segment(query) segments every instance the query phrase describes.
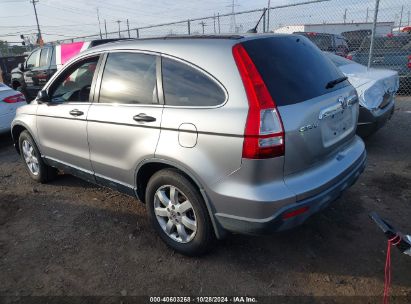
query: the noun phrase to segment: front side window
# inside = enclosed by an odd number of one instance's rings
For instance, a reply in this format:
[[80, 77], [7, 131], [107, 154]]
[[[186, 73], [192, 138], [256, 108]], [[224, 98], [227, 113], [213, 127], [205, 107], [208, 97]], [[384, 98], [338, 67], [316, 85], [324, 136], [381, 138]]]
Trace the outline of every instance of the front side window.
[[105, 66], [101, 84], [99, 102], [104, 103], [137, 104], [158, 104], [157, 96], [156, 56], [147, 54], [137, 53], [116, 52], [109, 54]]
[[98, 61], [98, 57], [92, 57], [81, 61], [81, 62], [74, 64], [74, 66], [62, 74], [52, 86], [49, 94], [52, 102], [60, 103], [65, 102], [88, 102], [92, 83], [95, 71]]
[[222, 88], [213, 80], [205, 74], [197, 69], [181, 62], [163, 57], [162, 64], [163, 85], [165, 97], [165, 104], [175, 106], [215, 106], [224, 103], [225, 99], [225, 94]]
[[31, 54], [27, 60], [26, 64], [26, 68], [30, 68], [37, 67], [38, 65], [38, 58], [40, 54], [41, 49], [38, 49]]

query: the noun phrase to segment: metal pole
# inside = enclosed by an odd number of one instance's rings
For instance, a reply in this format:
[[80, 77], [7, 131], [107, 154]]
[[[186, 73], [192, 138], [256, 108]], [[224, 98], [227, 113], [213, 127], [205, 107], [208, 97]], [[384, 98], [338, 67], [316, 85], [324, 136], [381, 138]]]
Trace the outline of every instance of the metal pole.
[[403, 15], [404, 5], [402, 5], [401, 9], [400, 18], [398, 30], [398, 33], [402, 32], [401, 31], [402, 19]]
[[347, 13], [347, 9], [345, 9], [343, 17], [344, 23], [345, 25], [346, 23]]
[[136, 35], [138, 39], [139, 37], [139, 29], [137, 27], [136, 31]]
[[216, 17], [214, 12], [213, 23], [214, 34], [216, 34]]
[[41, 32], [39, 24], [38, 17], [36, 9], [36, 3], [40, 2], [38, 1], [40, 0], [34, 0], [30, 1], [32, 2], [35, 14], [36, 21], [37, 25], [38, 33], [38, 38], [37, 43], [39, 43], [42, 38]]
[[119, 38], [121, 38], [120, 29], [120, 25], [121, 21], [119, 20], [115, 21], [118, 23], [118, 34]]
[[99, 29], [100, 39], [102, 39], [102, 35], [101, 26], [99, 14], [99, 10], [97, 7], [97, 15], [98, 19]]
[[407, 21], [408, 24], [406, 25], [410, 26], [410, 11], [408, 11], [407, 15], [408, 13], [408, 23]]
[[219, 12], [217, 16], [218, 26], [218, 33], [220, 34], [221, 33], [220, 22], [220, 17]]
[[366, 14], [366, 18], [365, 22], [368, 23], [369, 15], [369, 9], [367, 6]]
[[371, 38], [369, 54], [368, 62], [367, 67], [369, 69], [371, 65], [373, 52], [374, 48], [374, 44], [376, 32], [377, 19], [378, 15], [379, 4], [380, 0], [376, 0], [375, 3], [374, 17], [373, 22], [373, 26]]
[[130, 34], [129, 21], [127, 18], [127, 24], [128, 38], [131, 38]]
[[187, 24], [188, 28], [187, 27], [188, 33], [188, 35], [191, 35], [190, 20], [187, 20]]
[[263, 19], [263, 34], [266, 30], [266, 10], [268, 9], [264, 8]]
[[270, 10], [271, 2], [272, 1], [268, 0], [268, 5], [267, 20], [267, 30], [265, 31], [269, 32], [270, 30]]
[[107, 28], [106, 19], [104, 19], [105, 34], [105, 36], [106, 40], [107, 38]]

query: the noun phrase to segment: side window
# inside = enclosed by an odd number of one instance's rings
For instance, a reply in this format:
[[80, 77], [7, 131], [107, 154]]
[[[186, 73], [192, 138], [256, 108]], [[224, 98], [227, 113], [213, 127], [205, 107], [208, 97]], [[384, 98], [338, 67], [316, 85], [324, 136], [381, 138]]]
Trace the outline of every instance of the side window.
[[167, 58], [163, 58], [162, 63], [163, 89], [164, 87], [165, 101], [165, 105], [182, 106], [214, 106], [222, 104], [225, 100], [225, 94], [221, 87], [212, 79], [202, 72], [186, 64]]
[[50, 60], [52, 48], [48, 47], [41, 49], [40, 59], [40, 63], [39, 66], [42, 67], [49, 66], [50, 64]]
[[26, 68], [30, 68], [37, 67], [38, 58], [40, 54], [41, 49], [37, 49], [39, 50], [34, 51], [29, 57], [26, 62]]
[[63, 73], [53, 84], [49, 93], [52, 102], [60, 103], [67, 102], [88, 102], [89, 100], [90, 91], [93, 78], [99, 57], [92, 57], [81, 61], [81, 62], [75, 64]]
[[157, 56], [139, 53], [116, 52], [109, 54], [105, 66], [101, 84], [99, 102], [102, 103], [140, 104], [154, 104], [158, 103], [157, 93], [156, 60]]

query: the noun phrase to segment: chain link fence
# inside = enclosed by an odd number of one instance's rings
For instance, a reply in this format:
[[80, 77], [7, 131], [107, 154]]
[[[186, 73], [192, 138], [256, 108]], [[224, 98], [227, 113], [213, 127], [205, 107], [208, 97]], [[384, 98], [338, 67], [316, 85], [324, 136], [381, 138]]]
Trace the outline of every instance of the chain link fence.
[[206, 17], [129, 29], [62, 40], [56, 43], [83, 41], [105, 38], [146, 38], [176, 35], [189, 35], [240, 34], [254, 29], [258, 33], [268, 32], [281, 33], [292, 33], [299, 32], [305, 35], [315, 43], [323, 50], [341, 55], [370, 68], [383, 68], [397, 71], [400, 77], [400, 94], [411, 95], [411, 26], [410, 22], [411, 0], [311, 0], [303, 2], [301, 1], [281, 6], [272, 6], [259, 9], [226, 14], [216, 14]]

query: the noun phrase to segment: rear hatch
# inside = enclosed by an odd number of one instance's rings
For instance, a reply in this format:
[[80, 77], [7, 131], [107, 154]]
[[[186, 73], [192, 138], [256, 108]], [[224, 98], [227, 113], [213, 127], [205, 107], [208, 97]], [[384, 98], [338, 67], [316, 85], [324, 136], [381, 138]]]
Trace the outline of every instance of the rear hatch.
[[[400, 36], [395, 36], [379, 37], [375, 38], [373, 55], [372, 59], [371, 66], [377, 68], [385, 68], [394, 70], [402, 74], [406, 74], [408, 71], [408, 56], [411, 55], [411, 35], [404, 35]], [[360, 48], [353, 56], [353, 60], [364, 65], [368, 64], [370, 44], [370, 36], [364, 39]]]
[[[344, 145], [354, 137], [358, 114], [358, 108], [357, 97], [354, 89], [335, 65], [311, 42], [307, 38], [297, 35], [278, 36], [249, 40], [242, 43], [250, 56], [262, 77], [277, 107], [282, 119], [285, 133], [285, 145], [284, 174], [287, 175], [302, 171], [321, 161], [328, 155], [335, 154]], [[330, 85], [337, 78], [340, 82]]]

